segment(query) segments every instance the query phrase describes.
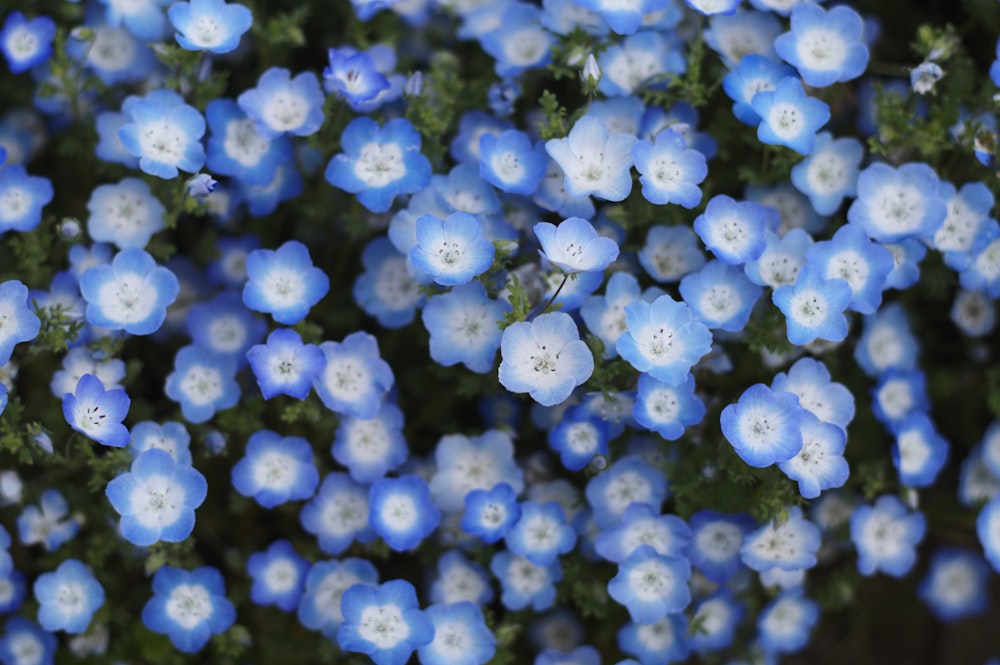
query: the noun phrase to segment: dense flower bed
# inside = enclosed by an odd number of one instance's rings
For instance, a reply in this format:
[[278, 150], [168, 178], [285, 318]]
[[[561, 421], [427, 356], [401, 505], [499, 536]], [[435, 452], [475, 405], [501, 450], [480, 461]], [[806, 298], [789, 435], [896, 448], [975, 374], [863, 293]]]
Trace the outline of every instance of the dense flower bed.
[[[995, 301], [1000, 295], [1000, 223], [993, 217], [1000, 181], [993, 165], [1000, 66], [1000, 6], [990, 0], [937, 5], [781, 0], [359, 0], [331, 2], [188, 0], [1, 2], [0, 138], [0, 663], [376, 663], [380, 665], [851, 662], [984, 662], [1000, 654], [986, 621], [1000, 569], [1000, 373]], [[891, 616], [907, 620], [909, 635], [892, 631]]]

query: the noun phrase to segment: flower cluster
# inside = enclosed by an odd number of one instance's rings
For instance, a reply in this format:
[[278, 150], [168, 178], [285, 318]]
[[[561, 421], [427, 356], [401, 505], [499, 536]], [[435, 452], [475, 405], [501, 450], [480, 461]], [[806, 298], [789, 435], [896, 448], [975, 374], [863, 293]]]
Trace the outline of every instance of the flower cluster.
[[1000, 654], [981, 618], [995, 601], [1000, 561], [1000, 232], [996, 154], [1000, 47], [981, 54], [1000, 13], [975, 2], [938, 9], [951, 23], [898, 21], [906, 2], [825, 4], [820, 0], [495, 0], [357, 0], [321, 3], [208, 0], [76, 0], [29, 3], [0, 17], [0, 404], [0, 664], [61, 663], [67, 651], [83, 662], [372, 662], [381, 665], [776, 663], [789, 653], [818, 664], [837, 643], [836, 662], [917, 661], [931, 643], [890, 617], [918, 596], [907, 622], [968, 622], [957, 635], [981, 634], [960, 657], [980, 664]]

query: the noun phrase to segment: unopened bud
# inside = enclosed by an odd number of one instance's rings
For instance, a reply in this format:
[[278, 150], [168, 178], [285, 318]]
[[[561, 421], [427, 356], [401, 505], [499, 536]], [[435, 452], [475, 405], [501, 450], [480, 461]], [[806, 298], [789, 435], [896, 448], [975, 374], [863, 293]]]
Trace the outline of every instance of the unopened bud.
[[602, 73], [594, 55], [592, 53], [587, 56], [582, 69], [581, 76], [583, 83], [587, 86], [596, 86], [602, 77]]
[[423, 79], [422, 72], [418, 70], [414, 72], [409, 76], [404, 85], [404, 95], [413, 97], [421, 95], [423, 84]]

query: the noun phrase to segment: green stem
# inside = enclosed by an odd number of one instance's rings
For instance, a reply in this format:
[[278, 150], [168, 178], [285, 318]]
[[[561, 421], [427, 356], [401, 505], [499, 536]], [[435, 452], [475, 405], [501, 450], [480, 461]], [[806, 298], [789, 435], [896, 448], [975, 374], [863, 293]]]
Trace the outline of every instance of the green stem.
[[551, 297], [541, 309], [540, 311], [530, 317], [529, 320], [545, 313], [547, 310], [553, 303], [560, 293], [569, 278], [569, 274], [564, 274], [563, 278], [558, 287]]

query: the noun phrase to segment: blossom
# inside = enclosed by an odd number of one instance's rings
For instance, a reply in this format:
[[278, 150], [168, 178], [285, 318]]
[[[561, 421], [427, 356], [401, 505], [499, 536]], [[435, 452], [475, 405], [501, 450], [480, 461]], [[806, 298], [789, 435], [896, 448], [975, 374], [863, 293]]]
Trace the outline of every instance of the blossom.
[[174, 370], [166, 379], [165, 394], [171, 399], [181, 404], [182, 413], [187, 420], [194, 423], [201, 423], [210, 420], [217, 410], [226, 409], [236, 405], [239, 400], [240, 390], [235, 380], [237, 364], [234, 358], [213, 353], [197, 346], [186, 346], [178, 350], [174, 360]]
[[976, 552], [949, 547], [942, 547], [933, 553], [927, 575], [921, 582], [917, 591], [918, 596], [929, 606], [938, 619], [945, 622], [952, 622], [965, 617], [980, 615], [986, 611], [989, 605], [989, 586], [990, 570], [982, 555]]
[[63, 396], [62, 403], [64, 416], [71, 428], [101, 444], [114, 447], [124, 447], [128, 445], [130, 437], [128, 429], [122, 423], [129, 409], [131, 401], [125, 390], [118, 388], [107, 391], [98, 376], [87, 373], [80, 378], [73, 393], [67, 393]]
[[817, 603], [797, 592], [785, 592], [766, 605], [759, 614], [757, 623], [761, 645], [771, 653], [791, 653], [799, 651], [808, 644], [810, 633], [819, 618], [819, 607]]
[[237, 101], [240, 108], [256, 123], [257, 133], [267, 139], [274, 139], [284, 135], [307, 136], [316, 132], [323, 123], [323, 96], [317, 77], [312, 72], [303, 72], [292, 78], [289, 69], [272, 66], [260, 76], [256, 87], [245, 91], [238, 96]]
[[21, 11], [13, 10], [8, 14], [0, 31], [0, 50], [6, 58], [11, 72], [15, 74], [26, 71], [45, 62], [51, 57], [53, 40], [56, 34], [56, 23], [48, 16], [38, 16], [28, 20]]
[[402, 465], [409, 458], [409, 448], [402, 432], [404, 418], [402, 410], [392, 402], [384, 401], [376, 415], [371, 418], [358, 418], [348, 415], [342, 416], [336, 432], [331, 452], [336, 461], [346, 467], [354, 480], [363, 483], [370, 483], [383, 477], [390, 471]]
[[[44, 491], [40, 497], [39, 506], [27, 505], [17, 519], [18, 535], [24, 545], [42, 544], [44, 549], [48, 552], [56, 551], [78, 533], [82, 519], [79, 515], [70, 515], [68, 502], [58, 489], [52, 488]], [[9, 547], [9, 537], [4, 529], [0, 534], [0, 541], [6, 541], [6, 546]], [[0, 554], [0, 569], [6, 567], [2, 561], [4, 557]]]
[[829, 106], [824, 102], [806, 95], [800, 80], [794, 77], [788, 77], [778, 82], [773, 90], [759, 92], [754, 95], [750, 103], [753, 110], [761, 119], [757, 129], [758, 139], [765, 144], [786, 146], [802, 154], [812, 153], [816, 133], [830, 118]]
[[258, 384], [265, 399], [270, 399], [279, 394], [285, 394], [300, 399], [305, 399], [321, 369], [325, 359], [319, 347], [313, 344], [305, 344], [299, 334], [292, 329], [278, 328], [271, 332], [265, 344], [254, 345], [246, 353], [246, 357], [256, 378]]
[[753, 532], [746, 535], [740, 551], [743, 562], [750, 568], [759, 572], [765, 572], [775, 569], [790, 571], [812, 568], [817, 562], [817, 555], [821, 542], [821, 537], [818, 527], [804, 517], [800, 508], [795, 506], [788, 510], [788, 518], [779, 524], [775, 519]]
[[394, 551], [406, 551], [416, 547], [438, 527], [441, 519], [440, 511], [431, 498], [429, 486], [423, 478], [413, 475], [404, 475], [398, 478], [380, 478], [372, 484], [370, 494], [369, 520], [372, 528]]
[[595, 551], [603, 558], [614, 563], [621, 563], [640, 547], [645, 545], [651, 547], [659, 554], [667, 556], [683, 556], [691, 537], [691, 531], [685, 522], [675, 515], [660, 515], [656, 509], [646, 503], [633, 503], [626, 508], [620, 522], [602, 531], [595, 540]]
[[416, 235], [417, 243], [409, 252], [408, 256], [414, 268], [431, 276], [436, 283], [446, 286], [455, 286], [467, 283], [487, 270], [492, 265], [495, 253], [494, 245], [485, 235], [482, 223], [475, 216], [462, 212], [454, 212], [443, 219], [430, 215], [423, 215], [416, 220]]
[[374, 565], [368, 560], [349, 556], [341, 561], [336, 560], [322, 561], [313, 564], [305, 578], [305, 589], [298, 607], [298, 617], [303, 626], [313, 630], [320, 630], [328, 639], [336, 639], [337, 632], [344, 619], [341, 609], [341, 602], [344, 591], [358, 584], [376, 585], [380, 576]]
[[733, 265], [739, 265], [758, 258], [763, 252], [766, 246], [764, 231], [769, 226], [771, 211], [757, 203], [747, 201], [739, 202], [725, 195], [717, 195], [708, 202], [704, 212], [695, 219], [694, 230], [708, 248], [723, 262]]
[[432, 642], [434, 635], [434, 624], [419, 607], [414, 586], [405, 580], [392, 580], [377, 586], [358, 584], [344, 591], [341, 603], [344, 621], [337, 633], [337, 644], [345, 651], [367, 654], [377, 665], [404, 665], [414, 650]]
[[552, 406], [566, 400], [576, 386], [581, 385], [591, 376], [594, 366], [593, 356], [586, 343], [581, 340], [575, 323], [569, 315], [562, 312], [552, 312], [538, 315], [530, 322], [517, 322], [506, 328], [501, 339], [501, 361], [498, 374], [500, 383], [511, 393], [529, 393], [534, 400], [545, 406]]
[[772, 294], [772, 300], [785, 316], [787, 339], [793, 344], [803, 345], [818, 339], [838, 342], [847, 337], [848, 325], [844, 312], [852, 298], [850, 283], [841, 278], [825, 279], [811, 266], [806, 265], [799, 273], [794, 284], [787, 284], [777, 287]]
[[121, 330], [136, 335], [148, 335], [158, 330], [166, 318], [166, 310], [177, 298], [180, 288], [176, 275], [167, 268], [158, 265], [151, 255], [139, 248], [128, 248], [117, 253], [109, 265], [98, 265], [88, 268], [80, 278], [80, 290], [87, 304], [86, 317], [90, 324], [114, 330]]
[[901, 577], [908, 573], [916, 561], [916, 546], [922, 541], [926, 531], [926, 519], [922, 513], [909, 511], [899, 498], [893, 495], [882, 495], [871, 505], [863, 505], [856, 508], [850, 517], [850, 534], [858, 554], [857, 566], [862, 575], [869, 576], [880, 571], [895, 577]]
[[466, 532], [478, 537], [487, 543], [493, 543], [504, 537], [509, 530], [518, 522], [522, 510], [516, 499], [516, 495], [510, 484], [501, 481], [489, 489], [475, 489], [465, 494], [464, 512], [460, 527]]
[[340, 143], [343, 151], [332, 157], [325, 170], [325, 178], [332, 186], [356, 195], [359, 202], [372, 212], [386, 212], [397, 195], [417, 192], [429, 183], [431, 175], [431, 162], [420, 152], [421, 136], [407, 120], [400, 118], [391, 120], [382, 127], [368, 117], [358, 117], [351, 121], [341, 135]]
[[329, 93], [333, 93], [343, 96], [349, 104], [355, 105], [370, 101], [391, 88], [390, 82], [379, 70], [372, 54], [367, 51], [358, 51], [352, 47], [328, 48], [328, 66], [322, 71], [324, 88]]
[[591, 195], [611, 201], [623, 201], [631, 191], [632, 183], [630, 168], [633, 163], [632, 148], [637, 140], [635, 136], [610, 130], [603, 121], [595, 117], [585, 115], [574, 124], [567, 137], [546, 141], [545, 150], [564, 172], [564, 186], [567, 193], [575, 198]]
[[551, 58], [551, 50], [556, 38], [540, 25], [541, 9], [525, 3], [506, 3], [497, 7], [499, 21], [496, 28], [481, 36], [480, 41], [483, 50], [495, 59], [494, 69], [499, 76], [506, 78], [516, 77], [527, 70], [544, 67]]
[[240, 4], [228, 4], [222, 0], [189, 0], [185, 2], [175, 2], [169, 8], [167, 13], [171, 23], [177, 31], [175, 38], [183, 48], [194, 51], [201, 50], [217, 53], [227, 53], [236, 49], [243, 34], [251, 28], [253, 21], [252, 13], [248, 8]]
[[792, 459], [801, 449], [803, 444], [801, 429], [802, 410], [796, 396], [790, 393], [772, 390], [763, 384], [756, 384], [744, 390], [736, 404], [730, 404], [723, 409], [720, 419], [723, 434], [739, 457], [750, 466], [760, 468]]
[[211, 636], [222, 633], [234, 623], [236, 614], [234, 606], [225, 596], [224, 580], [217, 568], [203, 567], [188, 571], [165, 565], [155, 573], [152, 584], [154, 595], [145, 605], [142, 612], [142, 622], [153, 632], [167, 635], [176, 648], [185, 653], [196, 653], [204, 647]]
[[313, 496], [319, 481], [319, 474], [315, 466], [313, 448], [304, 438], [291, 436], [283, 437], [271, 430], [257, 430], [248, 439], [244, 457], [233, 467], [231, 475], [234, 488], [242, 495], [254, 498], [262, 507], [271, 508], [291, 500], [307, 499]]
[[504, 192], [529, 196], [533, 194], [545, 175], [548, 161], [541, 143], [533, 146], [529, 137], [518, 130], [506, 130], [497, 135], [485, 133], [479, 138], [479, 171], [482, 178]]
[[574, 548], [577, 538], [575, 531], [566, 521], [564, 512], [558, 503], [551, 501], [544, 504], [529, 500], [522, 503], [520, 519], [507, 531], [504, 537], [507, 547], [513, 554], [527, 559], [537, 566], [546, 566], [557, 559], [559, 555], [568, 553]]
[[638, 389], [632, 414], [639, 425], [658, 434], [665, 439], [671, 441], [680, 439], [687, 427], [700, 423], [706, 412], [705, 404], [695, 393], [695, 379], [690, 373], [687, 378], [678, 385], [674, 386], [659, 380], [648, 374], [641, 374], [638, 383]]
[[11, 231], [29, 232], [39, 226], [42, 218], [42, 209], [52, 201], [54, 193], [52, 183], [48, 178], [29, 175], [22, 164], [9, 164], [0, 169], [0, 233]]
[[820, 88], [857, 78], [863, 74], [868, 63], [869, 55], [868, 49], [863, 40], [864, 22], [858, 12], [846, 5], [833, 7], [827, 11], [812, 2], [798, 2], [791, 11], [791, 30], [775, 38], [774, 48], [779, 56], [797, 69], [804, 82], [812, 87]]
[[709, 328], [737, 332], [744, 329], [749, 320], [753, 308], [764, 290], [749, 280], [741, 269], [718, 260], [713, 260], [704, 265], [698, 272], [687, 275], [681, 281], [679, 289], [683, 300], [691, 309], [693, 314]]
[[76, 559], [69, 559], [62, 562], [54, 572], [42, 574], [35, 581], [33, 587], [34, 595], [39, 604], [38, 621], [43, 628], [50, 631], [63, 630], [70, 634], [78, 634], [84, 632], [91, 622], [94, 612], [103, 605], [105, 597], [104, 589], [83, 563]]
[[792, 182], [797, 189], [808, 196], [813, 207], [820, 215], [829, 215], [836, 212], [844, 198], [855, 196], [857, 187], [860, 163], [864, 156], [864, 148], [858, 140], [851, 138], [834, 139], [830, 132], [821, 132], [816, 135], [812, 151], [804, 160], [792, 168], [791, 173]]
[[306, 317], [312, 307], [329, 292], [329, 279], [323, 271], [313, 265], [307, 246], [298, 241], [291, 240], [284, 243], [276, 250], [257, 249], [248, 254], [246, 264], [248, 280], [243, 290], [243, 302], [252, 310], [271, 314], [276, 322], [288, 325], [298, 323]]
[[170, 542], [181, 542], [189, 536], [195, 525], [195, 509], [201, 505], [207, 494], [207, 482], [204, 476], [193, 467], [177, 463], [169, 453], [155, 448], [144, 452], [133, 460], [130, 471], [120, 474], [108, 483], [105, 493], [117, 513], [121, 516], [120, 525], [122, 536], [135, 545], [146, 547], [159, 541]]
[[319, 346], [325, 357], [325, 365], [316, 378], [313, 386], [325, 406], [336, 413], [346, 414], [361, 418], [372, 418], [378, 413], [382, 398], [394, 384], [395, 378], [389, 365], [381, 358], [376, 338], [362, 330], [347, 335], [341, 343], [328, 341]]
[[294, 161], [291, 140], [287, 137], [266, 137], [260, 133], [256, 123], [233, 100], [221, 98], [209, 101], [205, 113], [210, 133], [207, 145], [206, 165], [214, 174], [230, 176], [248, 185], [266, 185], [273, 182], [280, 166]]
[[425, 613], [433, 627], [434, 639], [427, 644], [418, 648], [419, 661], [425, 665], [482, 665], [491, 660], [496, 650], [496, 638], [486, 624], [482, 611], [478, 606], [469, 601], [449, 604], [438, 604], [428, 607]]
[[625, 307], [627, 331], [620, 336], [616, 345], [619, 355], [638, 370], [672, 386], [685, 382], [694, 364], [711, 350], [712, 334], [702, 322], [696, 320], [690, 308], [682, 302], [675, 301], [666, 294], [657, 298], [651, 303], [640, 300], [634, 301]]
[[618, 565], [618, 574], [608, 583], [608, 593], [617, 602], [627, 608], [633, 621], [639, 624], [655, 623], [670, 614], [682, 612], [690, 602], [691, 596], [687, 583], [691, 570], [690, 563], [683, 557], [661, 555], [651, 546], [643, 544]]
[[341, 553], [355, 540], [366, 543], [374, 539], [376, 535], [369, 524], [369, 488], [353, 481], [347, 473], [330, 473], [324, 478], [316, 495], [302, 507], [299, 516], [302, 527], [308, 532], [316, 536], [321, 550], [327, 553], [336, 555]]
[[449, 292], [429, 298], [421, 313], [421, 319], [430, 336], [429, 349], [431, 359], [443, 366], [452, 366], [461, 363], [471, 371], [484, 374], [494, 368], [496, 352], [500, 348], [502, 332], [497, 324], [511, 308], [510, 302], [491, 300], [481, 282], [474, 280], [453, 288]]
[[555, 583], [562, 579], [562, 569], [557, 559], [545, 567], [535, 565], [525, 558], [516, 556], [505, 549], [494, 554], [490, 562], [490, 569], [501, 584], [501, 603], [505, 608], [515, 611], [530, 607], [536, 611], [542, 611], [552, 607], [556, 598], [556, 590]]
[[281, 539], [273, 542], [266, 551], [252, 553], [247, 560], [247, 571], [253, 581], [250, 593], [251, 600], [258, 605], [274, 605], [287, 612], [296, 610], [303, 592], [304, 581], [309, 570], [309, 562], [298, 554], [288, 540]]
[[87, 221], [87, 232], [94, 241], [111, 243], [120, 249], [136, 248], [143, 249], [155, 234], [164, 228], [166, 208], [152, 193], [148, 183], [137, 178], [125, 178], [118, 183], [101, 185], [94, 189], [87, 204], [90, 215]]
[[708, 172], [705, 157], [702, 153], [687, 147], [687, 142], [679, 132], [670, 127], [657, 134], [653, 142], [639, 141], [632, 148], [632, 154], [643, 186], [642, 193], [644, 198], [652, 203], [661, 205], [675, 203], [691, 210], [701, 202], [702, 194], [698, 184], [704, 180]]
[[180, 99], [162, 95], [148, 97], [130, 105], [127, 122], [119, 128], [118, 135], [124, 148], [129, 154], [139, 158], [139, 166], [145, 172], [163, 179], [177, 178], [180, 170], [196, 174], [205, 164], [205, 152], [201, 141], [206, 129], [205, 119], [195, 108], [186, 104]]
[[933, 238], [948, 216], [948, 208], [946, 202], [938, 196], [939, 181], [937, 175], [929, 165], [922, 163], [908, 163], [895, 168], [882, 163], [874, 163], [860, 173], [857, 183], [857, 197], [848, 210], [847, 217], [850, 223], [862, 229], [874, 240], [881, 242], [895, 242], [910, 237]]
[[10, 360], [15, 346], [19, 343], [32, 340], [37, 336], [41, 328], [41, 322], [37, 315], [29, 308], [28, 299], [29, 293], [27, 287], [18, 280], [9, 280], [0, 284], [0, 364], [5, 364]]
[[619, 251], [617, 243], [613, 239], [601, 236], [589, 221], [576, 217], [569, 217], [557, 226], [546, 222], [537, 223], [533, 229], [541, 247], [539, 254], [568, 275], [583, 272], [604, 271], [618, 256]]

